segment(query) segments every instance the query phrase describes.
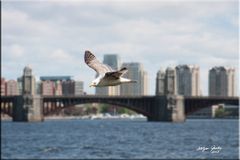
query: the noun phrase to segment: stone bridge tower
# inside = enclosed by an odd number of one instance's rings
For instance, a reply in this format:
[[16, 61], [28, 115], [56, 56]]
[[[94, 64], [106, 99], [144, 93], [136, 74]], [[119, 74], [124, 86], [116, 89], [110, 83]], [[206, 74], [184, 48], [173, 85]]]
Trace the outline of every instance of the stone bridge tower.
[[[166, 121], [181, 122], [185, 121], [184, 100], [183, 96], [178, 95], [177, 92], [176, 74], [176, 70], [174, 68], [168, 67], [165, 71], [161, 69], [161, 70], [158, 71], [156, 81], [156, 104], [155, 108], [159, 108], [160, 110], [158, 114], [158, 121]], [[164, 98], [161, 97], [166, 97]]]
[[17, 96], [16, 104], [13, 109], [14, 116], [13, 117], [13, 121], [43, 121], [42, 103], [42, 99], [39, 95], [35, 95], [35, 78], [32, 74], [32, 69], [28, 66], [26, 67], [25, 67], [23, 71], [22, 82], [22, 95], [18, 97]]

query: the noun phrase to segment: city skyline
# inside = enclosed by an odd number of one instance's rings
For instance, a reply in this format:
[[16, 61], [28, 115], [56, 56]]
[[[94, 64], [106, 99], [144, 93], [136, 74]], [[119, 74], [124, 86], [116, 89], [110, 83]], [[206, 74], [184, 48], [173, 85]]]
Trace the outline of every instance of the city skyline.
[[[209, 84], [211, 83], [215, 85], [218, 83], [220, 84], [214, 87], [219, 87], [217, 92], [222, 92], [218, 95], [211, 95], [213, 90], [211, 92], [211, 85], [209, 85], [208, 91], [207, 95], [202, 94], [201, 89], [201, 80], [199, 83], [200, 66], [179, 65], [177, 66], [172, 66], [167, 67], [165, 72], [162, 68], [156, 73], [155, 86], [155, 91], [154, 95], [159, 95], [168, 94], [169, 90], [172, 93], [180, 95], [198, 96], [238, 96], [234, 87], [236, 85], [235, 78], [235, 68], [227, 68], [224, 66], [214, 66], [208, 70], [209, 74], [208, 78], [207, 79]], [[74, 92], [82, 94], [99, 95], [124, 95], [128, 93], [121, 90], [121, 89], [125, 88], [126, 89], [125, 85], [121, 86], [120, 84], [120, 94], [106, 94], [104, 90], [108, 88], [95, 87], [95, 90], [99, 89], [99, 93], [87, 93], [84, 88], [84, 81], [72, 79], [71, 76], [56, 75], [50, 76], [40, 76], [39, 80], [36, 79], [34, 74], [32, 74], [32, 69], [28, 66], [24, 66], [24, 73], [28, 73], [33, 75], [34, 79], [34, 83], [36, 83], [36, 93], [39, 94], [37, 86], [39, 84], [43, 84], [43, 82], [53, 82], [54, 86], [57, 87], [56, 82], [72, 82], [76, 83], [81, 82], [81, 87], [77, 86], [74, 90]], [[143, 95], [151, 95], [148, 92], [149, 85], [148, 81], [147, 72], [143, 70], [143, 67], [141, 63], [123, 63], [121, 67], [127, 67], [129, 64], [130, 74], [131, 75], [127, 74], [123, 77], [129, 78], [130, 76], [132, 79], [132, 74], [136, 76], [141, 72], [140, 80], [138, 80], [142, 85], [137, 90], [136, 94]], [[22, 85], [22, 76], [15, 79], [7, 79], [2, 76], [1, 79], [1, 93], [7, 93], [6, 87], [12, 87], [7, 84], [13, 85], [17, 85], [16, 90], [20, 90], [15, 92], [18, 94], [21, 93]], [[191, 69], [191, 78], [195, 79], [192, 83], [185, 81], [181, 81], [181, 84], [177, 82], [180, 77], [189, 77], [187, 75], [183, 76], [183, 75], [179, 76], [177, 73], [179, 68], [181, 70], [186, 67]], [[222, 69], [226, 69], [228, 77], [226, 82], [222, 77], [219, 79], [214, 78], [214, 82], [212, 82], [213, 78], [210, 74], [212, 71], [216, 69], [220, 71]], [[178, 92], [183, 89], [179, 89], [179, 85], [184, 88], [189, 90], [185, 93]], [[141, 66], [140, 72], [137, 70], [133, 72], [134, 67], [136, 70], [136, 66]], [[174, 83], [171, 79], [168, 83], [166, 77], [170, 78], [170, 79], [174, 77]], [[104, 89], [103, 94], [99, 94], [101, 89]], [[132, 86], [128, 86], [128, 88], [135, 88]], [[135, 92], [136, 88], [133, 90], [130, 92]], [[54, 93], [56, 92], [53, 91], [54, 95], [59, 95]], [[170, 73], [174, 71], [174, 75]], [[26, 69], [29, 72], [25, 72]], [[225, 83], [228, 86], [224, 86]], [[166, 84], [168, 87], [164, 87]], [[171, 85], [170, 89], [168, 85]], [[11, 93], [6, 95], [12, 95]], [[170, 74], [167, 74], [168, 71]], [[219, 82], [215, 82], [216, 80]], [[15, 84], [11, 83], [14, 82]]]
[[[173, 2], [150, 1], [114, 2], [107, 1], [93, 2], [82, 1], [68, 2], [54, 2], [46, 1], [42, 2], [26, 1], [17, 2], [11, 1], [10, 2], [4, 1], [2, 4], [2, 76], [8, 79], [15, 79], [21, 75], [23, 66], [30, 64], [33, 69], [33, 74], [39, 77], [41, 75], [72, 75], [75, 79], [84, 81], [84, 88], [87, 93], [92, 94], [95, 92], [95, 88], [89, 88], [87, 82], [94, 78], [94, 72], [86, 66], [83, 59], [84, 51], [90, 49], [102, 62], [103, 54], [110, 53], [118, 53], [121, 58], [122, 62], [138, 62], [143, 63], [145, 69], [148, 73], [149, 81], [154, 83], [149, 83], [149, 94], [155, 94], [155, 82], [157, 72], [161, 67], [165, 68], [182, 64], [196, 64], [200, 66], [200, 82], [203, 95], [208, 95], [208, 70], [215, 66], [235, 67], [236, 71], [236, 82], [238, 82], [239, 73], [238, 64], [238, 1], [226, 1], [216, 2], [212, 1], [196, 2], [191, 1]], [[236, 89], [236, 94], [239, 95], [239, 89]]]

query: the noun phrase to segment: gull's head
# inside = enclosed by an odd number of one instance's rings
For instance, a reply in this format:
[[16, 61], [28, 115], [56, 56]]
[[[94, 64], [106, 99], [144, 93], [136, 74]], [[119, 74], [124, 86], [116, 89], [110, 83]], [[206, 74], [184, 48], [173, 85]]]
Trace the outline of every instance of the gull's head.
[[98, 83], [96, 81], [92, 81], [90, 85], [88, 86], [91, 87], [96, 87]]
[[98, 77], [94, 80], [93, 80], [89, 86], [90, 87], [97, 87], [101, 79], [100, 75], [99, 77]]

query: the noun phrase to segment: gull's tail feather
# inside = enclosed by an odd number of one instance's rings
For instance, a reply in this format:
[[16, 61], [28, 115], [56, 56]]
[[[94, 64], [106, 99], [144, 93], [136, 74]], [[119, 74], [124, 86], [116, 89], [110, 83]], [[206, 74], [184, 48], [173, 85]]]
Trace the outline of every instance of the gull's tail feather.
[[124, 71], [128, 69], [125, 67], [122, 68], [118, 71]]
[[120, 73], [120, 76], [124, 75], [127, 71], [128, 71], [126, 67], [121, 68], [118, 72]]
[[129, 83], [137, 83], [137, 81], [135, 80], [130, 80]]

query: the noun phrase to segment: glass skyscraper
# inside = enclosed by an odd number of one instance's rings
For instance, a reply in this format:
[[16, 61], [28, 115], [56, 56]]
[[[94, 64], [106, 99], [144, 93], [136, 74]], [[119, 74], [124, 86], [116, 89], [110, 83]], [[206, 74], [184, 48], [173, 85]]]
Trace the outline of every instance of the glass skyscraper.
[[233, 68], [228, 68], [221, 66], [217, 67], [213, 67], [213, 68], [209, 70], [209, 96], [234, 96], [235, 94], [235, 69]]
[[122, 67], [126, 67], [128, 70], [128, 71], [123, 77], [138, 81], [137, 82], [137, 83], [126, 84], [122, 84], [121, 87], [121, 95], [147, 95], [148, 93], [148, 84], [147, 72], [144, 71], [143, 66], [141, 63], [135, 62], [131, 62], [133, 63], [124, 63], [123, 62]]

